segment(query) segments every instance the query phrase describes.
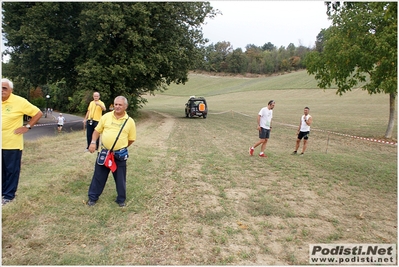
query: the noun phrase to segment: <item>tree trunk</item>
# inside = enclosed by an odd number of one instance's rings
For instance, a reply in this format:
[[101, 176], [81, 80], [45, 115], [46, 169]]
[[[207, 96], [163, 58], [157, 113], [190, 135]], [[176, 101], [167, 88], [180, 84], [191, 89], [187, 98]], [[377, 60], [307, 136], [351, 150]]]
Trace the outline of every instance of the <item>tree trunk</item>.
[[387, 129], [385, 134], [385, 138], [391, 139], [394, 126], [395, 118], [395, 105], [396, 93], [390, 93], [390, 97], [389, 101], [390, 101], [389, 121]]

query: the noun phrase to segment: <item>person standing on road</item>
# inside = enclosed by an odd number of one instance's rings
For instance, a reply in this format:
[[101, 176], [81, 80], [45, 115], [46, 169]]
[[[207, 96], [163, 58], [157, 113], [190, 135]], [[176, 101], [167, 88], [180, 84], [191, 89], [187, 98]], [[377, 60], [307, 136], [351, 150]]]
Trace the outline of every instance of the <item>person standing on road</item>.
[[300, 121], [299, 126], [297, 132], [297, 137], [295, 151], [291, 154], [295, 155], [297, 154], [297, 150], [299, 149], [302, 138], [304, 139], [301, 155], [301, 156], [304, 155], [305, 149], [306, 151], [308, 141], [308, 137], [310, 133], [310, 126], [312, 123], [313, 119], [309, 112], [310, 111], [309, 107], [305, 107], [304, 110], [304, 115], [302, 115]]
[[[94, 100], [90, 102], [87, 112], [83, 121], [86, 127], [87, 146], [86, 149], [87, 150], [89, 149], [90, 143], [95, 127], [97, 126], [100, 119], [102, 115], [102, 112], [106, 110], [106, 107], [104, 103], [100, 100], [100, 96], [99, 92], [94, 92], [93, 94], [93, 98]], [[97, 150], [99, 145], [99, 140], [97, 140], [96, 147]]]
[[[128, 147], [136, 140], [136, 128], [134, 120], [127, 115], [126, 111], [128, 104], [127, 99], [123, 96], [119, 96], [114, 99], [114, 110], [105, 114], [101, 118], [93, 133], [89, 148], [90, 153], [96, 152], [96, 142], [101, 134], [103, 148], [108, 150], [112, 149], [114, 153], [116, 167], [113, 171], [113, 175], [116, 185], [117, 197], [115, 201], [121, 207], [125, 207], [126, 193], [126, 161], [128, 157]], [[88, 192], [88, 197], [87, 206], [94, 206], [102, 193], [109, 175], [110, 168], [105, 165], [99, 165], [97, 160], [96, 160], [94, 172]], [[119, 139], [118, 137], [119, 131], [120, 132]], [[115, 142], [113, 150], [112, 147]]]
[[64, 124], [65, 120], [65, 116], [64, 118], [62, 113], [59, 113], [59, 117], [57, 119], [57, 123], [58, 133], [60, 133]]
[[249, 149], [249, 154], [252, 156], [256, 147], [260, 145], [261, 145], [261, 150], [259, 156], [262, 157], [267, 157], [264, 153], [270, 134], [272, 128], [271, 123], [273, 115], [273, 109], [275, 105], [275, 101], [271, 99], [268, 103], [267, 107], [262, 108], [259, 112], [258, 115], [257, 120], [258, 126], [257, 124], [257, 129], [259, 132], [259, 138], [260, 140], [251, 147]]
[[[18, 186], [20, 174], [22, 154], [24, 142], [23, 141], [23, 134], [29, 131], [39, 120], [43, 114], [38, 107], [34, 106], [26, 99], [13, 94], [13, 83], [8, 79], [2, 79], [2, 151], [2, 206], [12, 201], [15, 197]], [[32, 116], [29, 122], [30, 123], [23, 126], [23, 121], [24, 115]]]

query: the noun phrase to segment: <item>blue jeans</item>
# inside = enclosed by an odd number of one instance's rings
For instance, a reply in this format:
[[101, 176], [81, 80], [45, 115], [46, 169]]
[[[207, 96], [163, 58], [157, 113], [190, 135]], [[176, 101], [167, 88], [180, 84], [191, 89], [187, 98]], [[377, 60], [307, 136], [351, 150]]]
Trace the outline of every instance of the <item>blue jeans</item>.
[[16, 149], [9, 150], [5, 149], [2, 149], [2, 196], [3, 198], [11, 200], [15, 198], [15, 193], [16, 193], [19, 181], [21, 166], [22, 150]]
[[[103, 191], [109, 175], [110, 169], [102, 165], [98, 165], [96, 160], [94, 173], [92, 179], [88, 192], [88, 196], [90, 200], [94, 201], [98, 200]], [[124, 203], [126, 199], [126, 161], [120, 161], [115, 159], [117, 167], [116, 171], [112, 173], [115, 181], [117, 194], [116, 203]]]
[[[98, 121], [94, 121], [93, 119], [92, 125], [89, 124], [89, 120], [87, 120], [86, 125], [87, 144], [87, 150], [89, 147], [92, 139], [92, 135], [96, 126], [98, 125]], [[96, 150], [98, 149], [99, 143], [99, 139], [97, 139], [96, 144]]]

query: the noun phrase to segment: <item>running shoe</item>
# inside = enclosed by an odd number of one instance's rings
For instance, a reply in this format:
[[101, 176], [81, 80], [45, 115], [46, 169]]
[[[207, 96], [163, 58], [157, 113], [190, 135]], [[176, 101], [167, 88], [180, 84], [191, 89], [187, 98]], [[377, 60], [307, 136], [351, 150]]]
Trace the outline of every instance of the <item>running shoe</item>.
[[254, 148], [250, 147], [249, 149], [249, 153], [252, 157], [253, 156], [254, 150]]

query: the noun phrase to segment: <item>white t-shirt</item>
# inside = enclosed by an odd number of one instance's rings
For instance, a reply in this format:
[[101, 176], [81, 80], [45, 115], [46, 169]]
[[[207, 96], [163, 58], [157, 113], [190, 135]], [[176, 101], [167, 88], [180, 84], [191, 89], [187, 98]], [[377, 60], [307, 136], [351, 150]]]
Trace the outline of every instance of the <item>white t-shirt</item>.
[[[310, 126], [306, 124], [305, 120], [304, 122], [305, 116], [306, 115], [302, 115], [301, 120], [301, 124], [300, 131], [302, 132], [306, 132], [310, 131]], [[306, 116], [306, 120], [307, 120], [311, 117], [309, 114]]]
[[266, 129], [270, 129], [271, 122], [273, 115], [273, 110], [268, 108], [269, 107], [263, 107], [258, 114], [258, 115], [262, 116], [260, 118], [260, 125], [261, 127]]
[[59, 125], [63, 125], [65, 120], [65, 118], [63, 117], [58, 117], [57, 120], [57, 124]]

